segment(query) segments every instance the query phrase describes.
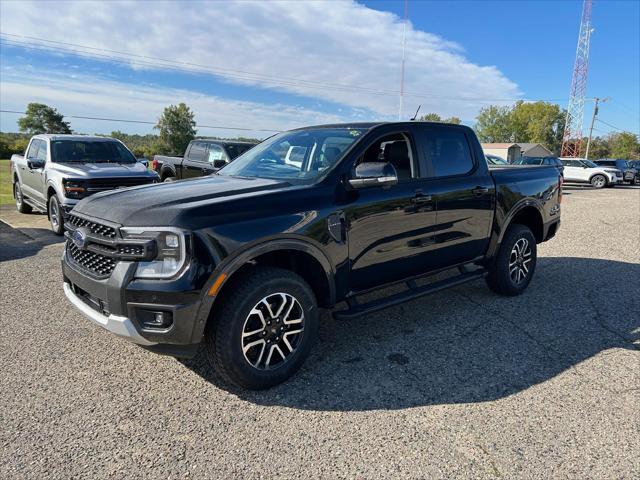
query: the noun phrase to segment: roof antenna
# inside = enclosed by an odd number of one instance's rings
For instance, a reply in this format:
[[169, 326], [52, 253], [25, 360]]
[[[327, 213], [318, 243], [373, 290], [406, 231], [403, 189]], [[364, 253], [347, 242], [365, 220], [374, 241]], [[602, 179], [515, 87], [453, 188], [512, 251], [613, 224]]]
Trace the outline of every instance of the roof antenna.
[[421, 107], [421, 105], [419, 105], [413, 117], [412, 119], [411, 117], [411, 121], [415, 121], [419, 111]]

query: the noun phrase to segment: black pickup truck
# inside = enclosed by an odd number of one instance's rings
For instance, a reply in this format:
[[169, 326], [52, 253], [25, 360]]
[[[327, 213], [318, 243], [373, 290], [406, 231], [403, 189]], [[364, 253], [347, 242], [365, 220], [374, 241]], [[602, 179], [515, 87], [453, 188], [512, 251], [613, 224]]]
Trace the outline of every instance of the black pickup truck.
[[[553, 237], [559, 228], [563, 178], [555, 166], [499, 166], [489, 168], [474, 132], [465, 126], [419, 122], [342, 124], [303, 128], [274, 135], [213, 175], [205, 178], [99, 194], [80, 202], [71, 214], [62, 264], [65, 294], [75, 307], [103, 328], [157, 352], [178, 356], [193, 355], [201, 344], [213, 365], [228, 381], [248, 389], [268, 388], [286, 379], [300, 367], [314, 343], [319, 321], [318, 308], [333, 309], [335, 317], [347, 319], [483, 277], [491, 289], [502, 295], [519, 295], [531, 282], [536, 266], [536, 245]], [[363, 300], [363, 295], [392, 284], [404, 285], [404, 290], [373, 300]]]
[[206, 139], [198, 139], [190, 142], [183, 157], [178, 157], [155, 155], [152, 162], [152, 167], [159, 175], [162, 182], [169, 182], [177, 180], [205, 176], [214, 173], [254, 146], [257, 143], [246, 142]]

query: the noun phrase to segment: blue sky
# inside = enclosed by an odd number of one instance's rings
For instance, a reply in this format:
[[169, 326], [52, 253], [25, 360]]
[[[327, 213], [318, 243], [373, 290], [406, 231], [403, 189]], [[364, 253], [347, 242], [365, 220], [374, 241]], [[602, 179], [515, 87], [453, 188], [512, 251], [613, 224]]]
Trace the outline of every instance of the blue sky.
[[[0, 55], [0, 105], [7, 110], [23, 110], [28, 101], [42, 101], [69, 115], [155, 121], [165, 105], [183, 100], [195, 110], [200, 134], [230, 136], [245, 134], [264, 137], [269, 129], [279, 130], [309, 124], [338, 121], [397, 120], [401, 49], [403, 2], [202, 2], [198, 3], [142, 2], [46, 2], [57, 13], [53, 22], [41, 22], [42, 3], [1, 1], [0, 5], [1, 50]], [[408, 118], [420, 103], [423, 113], [434, 111], [446, 116], [456, 115], [471, 125], [480, 107], [493, 103], [509, 104], [517, 98], [552, 100], [566, 107], [582, 6], [580, 1], [494, 2], [466, 1], [409, 1], [406, 58], [406, 91], [403, 118]], [[588, 96], [611, 97], [600, 112], [596, 135], [619, 129], [640, 131], [640, 1], [594, 1]], [[133, 133], [149, 133], [153, 125], [69, 118], [75, 131], [105, 133], [118, 129]], [[15, 132], [17, 115], [0, 112], [0, 130]], [[589, 102], [585, 109], [585, 128], [593, 108]], [[209, 127], [235, 127], [249, 130], [229, 130]]]

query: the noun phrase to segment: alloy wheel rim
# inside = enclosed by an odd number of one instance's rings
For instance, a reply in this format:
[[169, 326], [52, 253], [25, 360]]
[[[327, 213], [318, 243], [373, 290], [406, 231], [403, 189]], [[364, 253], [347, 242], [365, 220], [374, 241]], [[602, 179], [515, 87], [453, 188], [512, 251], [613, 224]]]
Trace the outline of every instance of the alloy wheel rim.
[[509, 263], [509, 274], [512, 281], [517, 285], [523, 282], [529, 274], [529, 269], [532, 258], [532, 252], [530, 242], [525, 238], [520, 238], [514, 245], [510, 254]]
[[14, 193], [16, 200], [17, 206], [20, 207], [22, 203], [22, 197], [21, 190], [17, 184], [14, 184]]
[[291, 359], [299, 346], [304, 332], [304, 311], [296, 298], [287, 293], [278, 292], [262, 298], [251, 310], [245, 320], [242, 331], [241, 340], [242, 351], [245, 359], [252, 367], [261, 370], [271, 370], [279, 367]]
[[58, 206], [55, 201], [51, 201], [50, 208], [50, 220], [55, 229], [56, 228], [57, 228], [59, 223], [58, 222], [59, 211], [58, 210]]
[[599, 187], [603, 186], [604, 182], [604, 179], [601, 177], [599, 176], [595, 178], [595, 183], [593, 184], [597, 187]]

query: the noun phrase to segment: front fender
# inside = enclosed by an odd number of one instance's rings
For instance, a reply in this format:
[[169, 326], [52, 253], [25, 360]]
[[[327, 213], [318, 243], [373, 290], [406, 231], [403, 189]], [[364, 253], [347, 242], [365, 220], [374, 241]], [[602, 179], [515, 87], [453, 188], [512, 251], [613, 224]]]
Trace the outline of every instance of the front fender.
[[216, 289], [218, 293], [233, 275], [237, 271], [251, 260], [266, 253], [281, 250], [297, 250], [311, 255], [322, 267], [326, 276], [329, 289], [329, 296], [330, 304], [334, 304], [336, 298], [335, 275], [335, 269], [323, 251], [307, 239], [291, 238], [277, 238], [250, 245], [245, 247], [226, 258], [217, 266], [201, 291], [201, 303], [197, 315], [197, 322], [194, 334], [194, 341], [202, 335], [217, 296], [209, 296], [208, 293], [216, 281], [220, 282]]

